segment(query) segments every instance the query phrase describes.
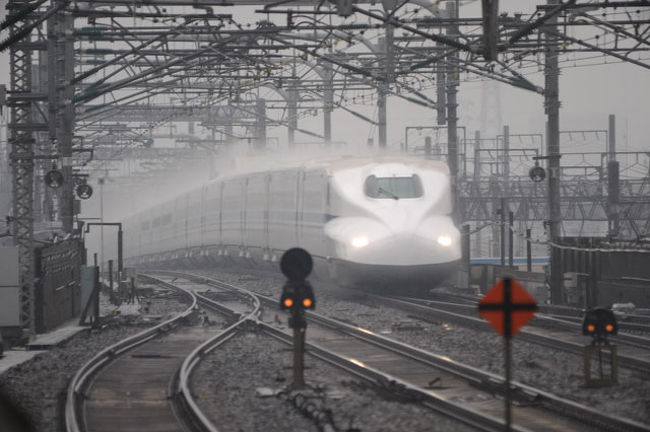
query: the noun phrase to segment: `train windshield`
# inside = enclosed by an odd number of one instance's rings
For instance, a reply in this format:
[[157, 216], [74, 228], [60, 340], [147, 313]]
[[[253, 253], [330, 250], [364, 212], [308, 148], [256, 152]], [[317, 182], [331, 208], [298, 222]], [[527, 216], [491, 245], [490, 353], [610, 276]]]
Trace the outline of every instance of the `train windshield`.
[[421, 181], [419, 176], [415, 175], [408, 177], [379, 177], [372, 175], [366, 179], [364, 187], [365, 193], [368, 197], [379, 199], [399, 199], [418, 198], [423, 195], [423, 190]]

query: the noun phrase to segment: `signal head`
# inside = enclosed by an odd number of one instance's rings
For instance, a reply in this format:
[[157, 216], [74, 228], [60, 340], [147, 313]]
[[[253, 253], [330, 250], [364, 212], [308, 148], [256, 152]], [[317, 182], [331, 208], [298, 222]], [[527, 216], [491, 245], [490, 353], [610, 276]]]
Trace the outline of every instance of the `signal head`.
[[47, 172], [44, 178], [46, 185], [51, 188], [56, 189], [62, 186], [65, 180], [62, 172], [53, 168], [51, 171]]
[[529, 177], [535, 182], [540, 182], [544, 180], [546, 176], [546, 173], [543, 167], [536, 165], [530, 169], [529, 172]]
[[280, 309], [285, 310], [294, 308], [296, 305], [296, 300], [295, 295], [293, 292], [289, 292], [286, 290], [282, 293], [280, 301]]
[[603, 308], [598, 308], [586, 311], [583, 321], [583, 334], [586, 335], [591, 336], [598, 341], [606, 341], [608, 336], [617, 334], [617, 324], [615, 315], [611, 310]]
[[299, 248], [291, 248], [282, 255], [280, 262], [280, 267], [283, 274], [291, 281], [302, 281], [311, 273], [313, 266], [313, 261], [311, 256], [306, 250]]

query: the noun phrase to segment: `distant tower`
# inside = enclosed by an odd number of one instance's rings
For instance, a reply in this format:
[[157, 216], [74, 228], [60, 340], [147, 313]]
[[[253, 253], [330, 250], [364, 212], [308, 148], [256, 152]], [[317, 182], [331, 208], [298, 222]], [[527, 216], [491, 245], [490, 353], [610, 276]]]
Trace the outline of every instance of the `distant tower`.
[[484, 80], [482, 86], [481, 109], [481, 122], [480, 129], [482, 138], [491, 139], [502, 133], [501, 103], [500, 96], [500, 84], [493, 80]]
[[[500, 88], [498, 83], [493, 80], [487, 80], [482, 82], [481, 113], [481, 121], [480, 130], [482, 139], [496, 139], [496, 136], [503, 133], [501, 113]], [[498, 226], [494, 225], [490, 231], [490, 235], [487, 240], [488, 244], [488, 256], [499, 257], [500, 245], [500, 231]], [[488, 142], [481, 144], [481, 148], [493, 148], [497, 144]], [[497, 208], [498, 206], [495, 201], [493, 208]]]

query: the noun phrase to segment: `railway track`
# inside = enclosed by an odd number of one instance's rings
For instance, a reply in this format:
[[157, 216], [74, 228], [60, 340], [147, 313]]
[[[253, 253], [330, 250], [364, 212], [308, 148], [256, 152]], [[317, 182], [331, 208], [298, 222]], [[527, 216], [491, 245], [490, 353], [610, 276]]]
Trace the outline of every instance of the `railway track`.
[[[396, 297], [384, 297], [374, 296], [373, 301], [405, 310], [414, 315], [426, 320], [443, 320], [466, 327], [481, 330], [491, 331], [489, 324], [477, 316], [477, 304], [444, 302], [431, 300]], [[517, 339], [582, 356], [587, 339], [582, 334], [582, 324], [541, 315], [532, 320], [530, 324], [518, 333]], [[612, 337], [612, 341], [618, 344], [618, 362], [620, 366], [630, 369], [645, 375], [650, 375], [650, 361], [647, 360], [650, 353], [650, 339], [640, 336], [623, 333]]]
[[[309, 354], [333, 364], [390, 392], [395, 393], [481, 430], [502, 430], [503, 401], [500, 396], [503, 386], [503, 378], [461, 364], [444, 357], [382, 337], [364, 329], [309, 312], [308, 349]], [[650, 431], [648, 427], [632, 421], [606, 415], [600, 412], [520, 383], [514, 382], [511, 389], [515, 395], [513, 412], [516, 426], [514, 430], [561, 430]], [[265, 308], [252, 319], [262, 331], [286, 343], [291, 343], [291, 337], [286, 328], [278, 328], [271, 317], [277, 308], [277, 299], [256, 295]], [[176, 277], [206, 284], [219, 290], [233, 286], [202, 276], [174, 273]], [[204, 304], [208, 303], [207, 296], [202, 295]], [[208, 343], [202, 351], [211, 349]]]
[[[584, 309], [566, 306], [541, 304], [538, 307], [538, 313], [545, 316], [574, 323], [581, 323], [584, 315]], [[629, 314], [618, 318], [619, 331], [634, 333], [650, 333], [650, 316], [642, 315]], [[431, 300], [436, 301], [469, 305], [475, 305], [479, 299], [478, 296], [437, 292], [429, 292], [426, 298]]]
[[[177, 373], [193, 347], [212, 337], [213, 330], [198, 326], [186, 326], [179, 330], [185, 320], [195, 313], [198, 299], [191, 290], [150, 278], [143, 277], [154, 283], [183, 292], [190, 305], [185, 311], [166, 321], [122, 341], [105, 349], [79, 369], [69, 384], [65, 409], [66, 429], [69, 432], [142, 431], [145, 424], [147, 430], [164, 431], [185, 431], [189, 427], [194, 430], [217, 431], [201, 421], [205, 418], [195, 405], [186, 403], [188, 390], [182, 369]], [[225, 331], [219, 335], [228, 335]]]

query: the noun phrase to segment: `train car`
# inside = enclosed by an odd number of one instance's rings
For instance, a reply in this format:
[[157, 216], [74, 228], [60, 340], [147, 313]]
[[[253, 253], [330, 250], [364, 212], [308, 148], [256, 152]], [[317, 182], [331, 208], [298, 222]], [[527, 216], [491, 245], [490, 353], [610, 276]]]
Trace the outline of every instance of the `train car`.
[[178, 265], [200, 265], [230, 263], [242, 266], [275, 266], [284, 251], [296, 246], [304, 248], [314, 256], [316, 274], [346, 284], [397, 289], [401, 287], [434, 287], [449, 276], [460, 258], [460, 233], [451, 218], [451, 195], [448, 167], [441, 162], [400, 156], [385, 157], [334, 157], [260, 171], [224, 176], [196, 189], [128, 218], [125, 222], [126, 255], [131, 265], [144, 265], [168, 262]]

